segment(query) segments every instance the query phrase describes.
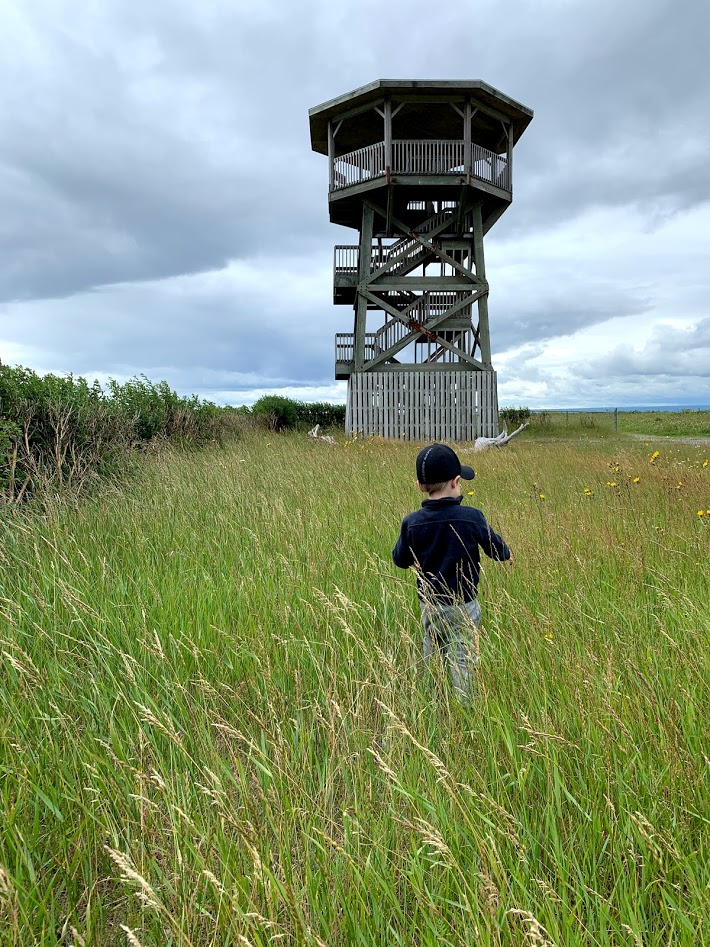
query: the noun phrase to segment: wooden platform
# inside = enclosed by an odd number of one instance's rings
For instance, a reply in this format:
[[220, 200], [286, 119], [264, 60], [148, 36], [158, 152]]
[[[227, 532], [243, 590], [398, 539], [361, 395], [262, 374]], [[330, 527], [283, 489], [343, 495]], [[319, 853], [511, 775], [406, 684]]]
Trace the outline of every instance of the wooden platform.
[[349, 377], [346, 414], [346, 431], [348, 435], [376, 435], [388, 438], [424, 441], [474, 441], [478, 436], [492, 437], [498, 435], [497, 373], [490, 371], [418, 371], [357, 372]]

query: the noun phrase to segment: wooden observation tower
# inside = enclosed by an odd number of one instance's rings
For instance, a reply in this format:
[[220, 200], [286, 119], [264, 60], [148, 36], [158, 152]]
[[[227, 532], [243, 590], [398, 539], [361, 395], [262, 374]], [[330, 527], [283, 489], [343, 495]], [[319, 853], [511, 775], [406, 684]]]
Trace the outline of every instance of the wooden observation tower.
[[354, 306], [354, 331], [335, 336], [335, 378], [348, 380], [346, 427], [347, 431], [428, 440], [467, 440], [498, 434], [497, 386], [491, 359], [483, 237], [512, 202], [512, 149], [531, 120], [533, 112], [481, 81], [398, 81], [382, 79], [309, 110], [312, 147], [329, 158], [329, 206], [331, 222], [360, 231], [357, 245], [334, 247], [334, 303]]

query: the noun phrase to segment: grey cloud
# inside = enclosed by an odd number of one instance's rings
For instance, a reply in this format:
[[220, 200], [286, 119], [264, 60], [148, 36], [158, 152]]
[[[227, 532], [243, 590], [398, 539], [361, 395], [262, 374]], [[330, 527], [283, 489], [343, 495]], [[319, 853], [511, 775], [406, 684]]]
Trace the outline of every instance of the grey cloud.
[[626, 380], [654, 377], [659, 378], [668, 377], [694, 379], [699, 383], [710, 382], [710, 318], [706, 318], [688, 330], [669, 325], [659, 325], [654, 331], [649, 341], [640, 350], [616, 347], [605, 358], [596, 358], [578, 367], [579, 375], [586, 378], [604, 377]]
[[501, 352], [526, 343], [538, 343], [573, 334], [581, 329], [602, 323], [614, 317], [640, 314], [650, 309], [650, 300], [644, 293], [631, 287], [621, 288], [610, 282], [595, 281], [576, 274], [563, 275], [541, 270], [541, 278], [538, 284], [503, 291], [499, 296], [492, 292], [489, 306], [491, 342], [494, 351]]
[[[299, 143], [290, 132], [292, 109], [249, 93], [244, 85], [258, 81], [258, 73], [230, 86], [230, 74], [177, 74], [170, 41], [187, 44], [198, 15], [182, 13], [183, 35], [167, 27], [174, 12], [163, 7], [148, 36], [164, 28], [152, 68], [140, 70], [133, 62], [119, 63], [115, 51], [135, 38], [113, 30], [114, 18], [101, 20], [93, 47], [67, 33], [38, 33], [38, 40], [47, 53], [35, 73], [22, 72], [14, 84], [3, 82], [0, 167], [0, 200], [14, 212], [5, 216], [0, 235], [0, 252], [16, 262], [0, 276], [0, 299], [52, 297], [115, 281], [158, 278], [217, 267], [230, 259], [268, 252], [310, 252], [327, 223], [326, 216], [307, 195], [321, 183], [308, 147], [306, 104], [296, 110], [303, 127]], [[243, 30], [232, 35], [232, 59], [245, 55]], [[284, 113], [286, 132], [280, 131]]]
[[[482, 77], [536, 109], [536, 118], [516, 154], [516, 207], [498, 225], [504, 233], [532, 229], [591, 204], [669, 199], [676, 207], [707, 195], [708, 172], [702, 156], [708, 135], [697, 124], [698, 107], [707, 96], [707, 82], [692, 64], [702, 55], [703, 11], [679, 10], [671, 2], [635, 2], [619, 14], [617, 6], [552, 8], [546, 15], [537, 4], [514, 3], [506, 20], [510, 31], [494, 32], [482, 48], [479, 29], [456, 13], [421, 3], [406, 53], [393, 62], [390, 37], [407, 5], [364, 3], [357, 17], [323, 3], [267, 3], [248, 9], [215, 3], [210, 6], [152, 4], [142, 7], [106, 1], [88, 24], [82, 13], [35, 2], [25, 8], [41, 51], [36, 69], [10, 69], [1, 96], [4, 182], [0, 195], [18, 208], [3, 228], [3, 255], [31, 242], [38, 252], [24, 254], [0, 283], [0, 299], [54, 296], [109, 282], [156, 278], [217, 267], [227, 261], [282, 248], [306, 254], [327, 235], [324, 161], [308, 149], [307, 107], [389, 71], [403, 75], [442, 74], [468, 77], [473, 60]], [[494, 22], [501, 8], [485, 4], [476, 23]], [[699, 139], [697, 148], [683, 150], [678, 140], [691, 135]], [[6, 177], [24, 176], [18, 195]], [[442, 45], [431, 51], [432, 29]]]
[[706, 405], [710, 403], [710, 317], [689, 329], [661, 325], [656, 328], [646, 344], [640, 347], [618, 345], [609, 352], [601, 355], [591, 352], [587, 359], [572, 358], [566, 365], [551, 366], [544, 361], [545, 345], [523, 345], [513, 356], [506, 359], [499, 376], [504, 392], [507, 386], [534, 392], [533, 401], [536, 405], [565, 406], [672, 404]]
[[245, 287], [237, 277], [221, 273], [163, 283], [112, 286], [66, 299], [6, 306], [5, 340], [12, 343], [32, 338], [53, 356], [52, 370], [84, 374], [129, 375], [141, 371], [152, 377], [183, 378], [191, 373], [196, 380], [211, 377], [210, 386], [224, 389], [235, 372], [242, 377], [279, 379], [280, 383], [320, 383], [332, 374], [333, 332], [328, 302], [321, 303], [306, 293], [286, 291], [289, 306], [285, 313], [281, 296], [259, 292], [252, 281]]
[[[191, 389], [191, 377], [225, 390], [257, 376], [286, 383], [332, 381], [332, 333], [350, 322], [350, 313], [331, 307], [329, 276], [318, 296], [289, 295], [277, 282], [328, 265], [333, 244], [355, 240], [328, 223], [325, 158], [310, 153], [307, 108], [377, 78], [481, 78], [534, 109], [536, 117], [515, 151], [515, 202], [487, 238], [505, 247], [554, 229], [555, 222], [578, 219], [589, 207], [639, 207], [650, 228], [670, 215], [705, 202], [710, 194], [709, 132], [701, 122], [710, 90], [705, 48], [710, 12], [705, 4], [655, 0], [541, 5], [535, 2], [480, 0], [474, 15], [454, 5], [434, 7], [428, 0], [287, 3], [281, 0], [252, 4], [123, 3], [115, 0], [86, 5], [28, 0], [13, 15], [0, 9], [0, 207], [0, 301], [26, 300], [0, 308], [0, 337], [21, 344], [33, 340], [68, 371], [171, 374]], [[535, 284], [506, 283], [491, 269], [491, 328], [494, 351], [552, 339], [609, 318], [648, 311], [650, 298], [637, 284], [644, 262], [623, 282], [561, 273], [548, 264]], [[245, 289], [228, 282], [208, 290], [185, 274], [217, 274], [235, 259], [263, 269], [263, 286]], [[659, 352], [648, 350], [638, 363], [660, 365]], [[678, 338], [679, 352], [693, 340]]]

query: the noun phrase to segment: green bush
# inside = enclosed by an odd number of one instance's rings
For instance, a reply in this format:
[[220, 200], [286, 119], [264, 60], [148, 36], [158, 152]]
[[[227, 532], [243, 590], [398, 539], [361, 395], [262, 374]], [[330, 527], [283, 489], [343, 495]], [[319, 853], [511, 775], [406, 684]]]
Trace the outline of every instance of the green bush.
[[252, 414], [271, 430], [278, 431], [295, 428], [298, 418], [298, 402], [283, 396], [273, 395], [266, 395], [257, 400], [252, 407]]
[[38, 489], [53, 490], [64, 487], [77, 492], [98, 479], [109, 477], [123, 470], [131, 449], [159, 438], [183, 444], [198, 444], [221, 439], [223, 434], [236, 432], [228, 411], [195, 396], [181, 397], [163, 381], [156, 384], [141, 376], [120, 384], [112, 379], [104, 392], [98, 382], [90, 384], [82, 377], [49, 375], [41, 376], [26, 368], [0, 364], [0, 501], [13, 503]]
[[251, 409], [241, 408], [233, 410], [247, 411], [263, 425], [272, 430], [283, 430], [303, 426], [313, 427], [319, 425], [324, 428], [339, 426], [343, 426], [345, 422], [346, 405], [335, 405], [325, 402], [302, 402], [278, 395], [266, 395], [255, 402]]
[[516, 428], [530, 420], [531, 414], [531, 410], [527, 407], [505, 407], [499, 410], [499, 415], [500, 421], [507, 427]]

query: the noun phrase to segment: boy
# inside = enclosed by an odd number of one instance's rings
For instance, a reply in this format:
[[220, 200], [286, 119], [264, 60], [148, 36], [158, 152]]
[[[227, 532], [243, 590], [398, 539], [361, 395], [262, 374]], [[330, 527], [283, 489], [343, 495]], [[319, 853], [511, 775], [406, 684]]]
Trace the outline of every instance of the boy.
[[424, 661], [428, 666], [435, 647], [441, 650], [459, 700], [472, 698], [472, 673], [479, 660], [474, 650], [473, 629], [480, 624], [481, 610], [477, 595], [480, 567], [479, 547], [493, 560], [513, 562], [511, 552], [501, 537], [490, 528], [481, 510], [462, 505], [461, 479], [472, 480], [476, 474], [470, 466], [462, 466], [454, 450], [444, 444], [433, 444], [421, 450], [416, 459], [417, 487], [428, 496], [421, 508], [405, 517], [392, 556], [398, 568], [415, 568], [424, 633]]

